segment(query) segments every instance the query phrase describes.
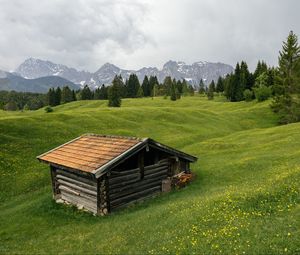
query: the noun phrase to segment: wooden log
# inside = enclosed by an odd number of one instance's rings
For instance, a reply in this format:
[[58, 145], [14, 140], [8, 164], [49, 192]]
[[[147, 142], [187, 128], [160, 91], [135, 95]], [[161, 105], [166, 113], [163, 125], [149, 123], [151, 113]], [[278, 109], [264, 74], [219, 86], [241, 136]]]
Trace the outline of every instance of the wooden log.
[[168, 167], [168, 164], [166, 163], [157, 163], [159, 164], [148, 165], [150, 166], [145, 166], [145, 170], [149, 170], [154, 169], [158, 167], [164, 167], [162, 166], [167, 167]]
[[79, 181], [96, 187], [97, 185], [96, 181], [91, 179], [89, 179], [85, 177], [77, 175], [78, 174], [70, 173], [68, 172], [63, 170], [57, 169], [56, 171], [57, 173], [73, 179]]
[[70, 203], [79, 207], [83, 207], [88, 210], [94, 213], [97, 213], [97, 210], [96, 203], [91, 202], [84, 199], [68, 193], [64, 191], [62, 191], [61, 196], [62, 194], [61, 198], [66, 201]]
[[110, 200], [112, 200], [126, 196], [130, 194], [136, 193], [153, 187], [158, 187], [156, 186], [161, 185], [161, 180], [159, 180], [157, 181], [148, 183], [143, 185], [139, 185], [135, 187], [130, 187], [127, 189], [123, 191], [112, 194], [110, 194]]
[[118, 198], [110, 201], [110, 205], [113, 206], [114, 206], [123, 202], [129, 202], [133, 200], [134, 199], [140, 198], [145, 196], [156, 191], [160, 191], [161, 189], [161, 185], [154, 187], [145, 190], [131, 194], [127, 196], [121, 197], [123, 198]]
[[58, 193], [59, 195], [59, 190], [57, 190], [57, 185], [55, 180], [56, 170], [53, 166], [50, 166], [51, 182], [52, 183], [53, 197], [55, 198]]
[[163, 169], [165, 170], [161, 170], [161, 171], [150, 174], [145, 175], [144, 179], [146, 180], [149, 179], [156, 177], [162, 176], [167, 174], [167, 170]]
[[62, 191], [62, 200], [64, 196], [66, 199], [67, 197], [67, 201], [76, 205], [80, 205], [87, 206], [87, 207], [96, 209], [96, 203], [92, 201], [77, 196], [69, 193], [63, 190]]
[[136, 174], [132, 174], [121, 176], [111, 178], [113, 177], [111, 177], [109, 178], [109, 182], [112, 184], [119, 182], [126, 181], [132, 179], [138, 179], [136, 180], [140, 179], [141, 176], [140, 173], [134, 173]]
[[152, 169], [145, 170], [145, 176], [153, 173], [163, 171], [163, 170], [168, 171], [168, 167], [164, 166], [160, 167], [159, 167]]
[[[137, 181], [135, 180], [130, 180], [126, 182], [118, 183], [111, 185], [110, 186], [110, 190], [115, 190], [121, 188], [125, 188], [135, 183], [139, 183], [140, 181], [144, 181], [145, 179], [145, 178], [142, 180]], [[165, 173], [164, 175], [153, 177], [149, 177], [148, 175], [147, 180], [147, 181], [150, 180], [148, 181], [160, 179], [161, 180], [168, 177], [167, 176]]]
[[120, 209], [128, 206], [135, 203], [146, 200], [147, 199], [152, 198], [158, 195], [159, 193], [160, 195], [160, 191], [156, 192], [154, 192], [151, 194], [147, 196], [141, 197], [143, 198], [134, 199], [131, 201], [126, 203], [118, 204], [120, 205], [111, 206], [111, 209], [114, 210]]
[[126, 186], [121, 186], [114, 188], [110, 188], [110, 192], [109, 193], [110, 195], [113, 194], [124, 191], [129, 189], [138, 187], [142, 185], [145, 185], [151, 183], [158, 183], [162, 181], [162, 179], [166, 178], [168, 176], [166, 175], [162, 176], [161, 176], [154, 178], [146, 180], [145, 179], [141, 180], [140, 181], [125, 185]]
[[115, 170], [110, 172], [112, 176], [120, 176], [129, 174], [138, 173], [140, 172], [140, 169], [139, 168], [135, 168], [135, 169], [126, 170], [122, 171], [122, 170], [119, 171]]
[[95, 196], [91, 196], [81, 193], [78, 192], [74, 190], [69, 188], [69, 187], [63, 185], [59, 185], [60, 190], [62, 191], [62, 190], [70, 194], [85, 198], [93, 202], [96, 202], [97, 200]]
[[95, 191], [90, 190], [79, 186], [65, 181], [60, 179], [58, 179], [57, 182], [59, 183], [75, 189], [78, 191], [79, 191], [92, 195], [96, 196], [97, 194], [97, 192]]
[[74, 184], [78, 185], [91, 190], [95, 190], [96, 192], [97, 188], [97, 187], [81, 182], [65, 176], [59, 174], [59, 175], [56, 176], [57, 179], [61, 179]]

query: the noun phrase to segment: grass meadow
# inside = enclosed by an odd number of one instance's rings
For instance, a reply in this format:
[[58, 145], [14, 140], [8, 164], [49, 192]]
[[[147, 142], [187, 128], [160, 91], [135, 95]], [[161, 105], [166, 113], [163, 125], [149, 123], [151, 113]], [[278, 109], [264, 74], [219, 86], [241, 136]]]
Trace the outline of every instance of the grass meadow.
[[[104, 254], [300, 254], [300, 123], [278, 126], [276, 117], [269, 108], [270, 102], [245, 102], [229, 103], [220, 96], [209, 102], [205, 97], [194, 96], [183, 98], [175, 102], [161, 98], [124, 99], [121, 108], [107, 108], [107, 101], [78, 101], [55, 107], [53, 113], [45, 113], [44, 108], [37, 111], [13, 112], [0, 111], [0, 254], [18, 254], [34, 253], [45, 254], [95, 253]], [[69, 206], [57, 204], [52, 201], [49, 167], [36, 161], [36, 156], [84, 133], [110, 134], [143, 137], [150, 137], [158, 141], [197, 156], [198, 161], [190, 166], [197, 175], [197, 179], [186, 188], [168, 193], [116, 212], [106, 217], [96, 217]]]

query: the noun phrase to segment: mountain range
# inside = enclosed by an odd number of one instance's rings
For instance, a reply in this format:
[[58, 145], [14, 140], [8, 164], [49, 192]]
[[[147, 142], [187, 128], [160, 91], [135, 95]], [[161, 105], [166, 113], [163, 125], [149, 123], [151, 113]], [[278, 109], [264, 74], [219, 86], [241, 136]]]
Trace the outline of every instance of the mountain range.
[[190, 65], [180, 61], [169, 61], [164, 64], [162, 69], [158, 69], [157, 67], [144, 67], [138, 70], [130, 70], [122, 69], [112, 64], [107, 63], [100, 67], [97, 71], [93, 73], [85, 71], [79, 71], [66, 65], [56, 64], [50, 61], [33, 58], [28, 58], [12, 73], [0, 71], [0, 90], [14, 90], [21, 91], [46, 92], [50, 87], [68, 85], [75, 89], [87, 84], [93, 89], [103, 84], [108, 85], [111, 83], [115, 75], [121, 75], [124, 79], [128, 78], [131, 73], [136, 73], [141, 83], [145, 75], [149, 76], [153, 75], [157, 76], [158, 80], [162, 82], [166, 76], [170, 76], [176, 79], [184, 79], [191, 84], [195, 86], [199, 84], [200, 79], [204, 80], [205, 84], [209, 84], [213, 80], [217, 80], [219, 76], [224, 76], [233, 71], [233, 67], [227, 64], [202, 61], [196, 62]]

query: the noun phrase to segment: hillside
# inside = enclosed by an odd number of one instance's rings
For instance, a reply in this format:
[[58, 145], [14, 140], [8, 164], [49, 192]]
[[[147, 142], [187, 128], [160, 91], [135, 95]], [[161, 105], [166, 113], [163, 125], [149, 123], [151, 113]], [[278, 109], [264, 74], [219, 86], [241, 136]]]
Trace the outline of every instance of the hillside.
[[[261, 103], [249, 102], [228, 103], [217, 97], [213, 102], [196, 96], [183, 98], [174, 102], [160, 98], [126, 99], [120, 109], [107, 108], [107, 101], [79, 101], [55, 107], [53, 113], [45, 113], [43, 109], [33, 112], [8, 112], [0, 111], [0, 140], [1, 144], [0, 157], [1, 190], [0, 197], [0, 253], [50, 253], [161, 254], [290, 254], [300, 253], [300, 187], [300, 123], [283, 126], [276, 126], [276, 118], [270, 110], [267, 102]], [[185, 189], [166, 194], [124, 210], [114, 213], [107, 217], [96, 217], [65, 206], [56, 204], [52, 201], [49, 170], [47, 166], [38, 162], [34, 157], [83, 133], [114, 134], [153, 138], [163, 143], [195, 155], [199, 158], [198, 162], [192, 165], [192, 169], [197, 175], [197, 179]]]
[[32, 79], [26, 79], [14, 73], [12, 73], [4, 72], [0, 70], [0, 90], [12, 91], [10, 90], [12, 90], [20, 92], [26, 92], [45, 93], [50, 89], [48, 88], [57, 87], [62, 87], [67, 85], [68, 86], [72, 89], [76, 89], [75, 90], [80, 88], [80, 86], [69, 81], [61, 77], [55, 76], [49, 76]]

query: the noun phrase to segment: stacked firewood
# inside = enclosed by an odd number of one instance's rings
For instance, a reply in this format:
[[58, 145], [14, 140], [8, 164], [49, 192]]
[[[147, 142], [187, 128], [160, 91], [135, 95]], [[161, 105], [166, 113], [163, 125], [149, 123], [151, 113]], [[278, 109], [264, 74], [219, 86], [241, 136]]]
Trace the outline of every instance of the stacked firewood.
[[184, 187], [193, 180], [194, 180], [195, 176], [196, 175], [192, 173], [188, 173], [182, 172], [172, 177], [172, 187], [178, 188], [182, 188]]

